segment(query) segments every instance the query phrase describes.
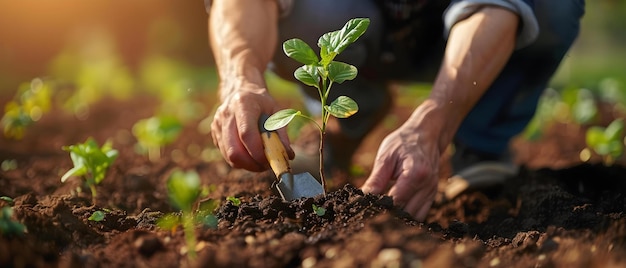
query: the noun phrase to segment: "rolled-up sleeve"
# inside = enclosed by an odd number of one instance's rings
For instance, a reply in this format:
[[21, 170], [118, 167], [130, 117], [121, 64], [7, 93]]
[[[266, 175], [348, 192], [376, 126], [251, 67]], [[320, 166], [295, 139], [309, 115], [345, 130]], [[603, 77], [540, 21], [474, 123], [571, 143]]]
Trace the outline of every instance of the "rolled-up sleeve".
[[525, 47], [534, 42], [539, 34], [539, 26], [533, 10], [533, 1], [515, 0], [461, 0], [459, 1], [453, 1], [446, 10], [443, 16], [445, 28], [445, 36], [447, 37], [453, 25], [462, 20], [467, 18], [484, 6], [488, 5], [501, 7], [512, 11], [519, 15], [521, 22], [520, 29], [517, 36], [516, 45], [517, 49]]
[[[294, 0], [274, 0], [278, 3], [280, 17], [284, 17], [288, 15], [291, 11], [293, 4]], [[212, 0], [204, 0], [205, 8], [206, 8], [206, 12], [209, 13], [212, 2]]]

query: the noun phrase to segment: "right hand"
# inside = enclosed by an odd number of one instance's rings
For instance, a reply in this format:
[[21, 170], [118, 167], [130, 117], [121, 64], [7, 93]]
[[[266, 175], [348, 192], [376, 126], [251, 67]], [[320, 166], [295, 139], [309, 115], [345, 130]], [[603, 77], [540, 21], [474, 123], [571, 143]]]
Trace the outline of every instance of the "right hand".
[[[221, 104], [217, 109], [211, 125], [211, 134], [213, 139], [214, 145], [218, 147], [223, 157], [232, 167], [245, 169], [251, 171], [261, 172], [268, 169], [269, 165], [265, 155], [259, 127], [259, 119], [262, 114], [271, 114], [276, 111], [277, 105], [275, 101], [269, 94], [266, 89], [253, 85], [244, 85], [242, 89], [230, 91], [228, 95], [223, 95]], [[289, 158], [293, 159], [294, 153], [289, 143], [285, 128], [282, 128], [278, 133], [287, 151]]]

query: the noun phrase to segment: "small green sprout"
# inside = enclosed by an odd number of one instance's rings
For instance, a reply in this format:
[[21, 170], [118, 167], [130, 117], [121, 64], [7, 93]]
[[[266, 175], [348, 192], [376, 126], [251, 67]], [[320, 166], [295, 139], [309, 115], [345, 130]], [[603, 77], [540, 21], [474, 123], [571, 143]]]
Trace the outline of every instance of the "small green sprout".
[[81, 176], [91, 191], [93, 204], [95, 204], [97, 194], [96, 191], [96, 185], [100, 183], [106, 177], [106, 173], [108, 169], [112, 164], [118, 155], [118, 151], [112, 148], [111, 142], [107, 142], [100, 147], [94, 139], [90, 137], [84, 143], [73, 145], [63, 147], [63, 150], [70, 152], [70, 156], [74, 165], [74, 167], [68, 171], [62, 176], [61, 181], [64, 182], [71, 176]]
[[5, 113], [0, 121], [3, 127], [5, 137], [19, 140], [24, 136], [26, 128], [39, 120], [45, 112], [49, 111], [51, 104], [51, 88], [39, 78], [35, 78], [29, 83], [25, 83], [21, 85], [13, 101], [8, 102], [5, 106]]
[[[161, 228], [167, 230], [175, 231], [178, 226], [182, 225], [188, 250], [188, 256], [192, 259], [196, 257], [195, 247], [196, 245], [195, 226], [198, 224], [212, 228], [217, 228], [217, 218], [212, 214], [219, 204], [215, 201], [211, 199], [201, 202], [197, 202], [198, 198], [202, 196], [202, 190], [198, 173], [194, 171], [183, 172], [179, 170], [174, 170], [167, 181], [168, 196], [172, 205], [181, 211], [180, 213], [169, 213], [158, 220], [157, 225]], [[197, 203], [198, 210], [193, 210]]]
[[606, 128], [598, 126], [594, 126], [589, 128], [586, 133], [586, 141], [587, 147], [581, 153], [581, 159], [584, 161], [588, 160], [590, 156], [589, 148], [602, 157], [603, 161], [606, 165], [612, 165], [616, 159], [623, 155], [624, 149], [624, 123], [622, 119], [618, 118], [611, 122]]
[[21, 235], [25, 232], [26, 228], [24, 225], [19, 222], [12, 219], [13, 211], [12, 207], [2, 207], [0, 213], [0, 236]]
[[226, 198], [227, 200], [232, 202], [234, 206], [238, 206], [237, 207], [241, 205], [241, 200], [239, 198], [232, 196], [230, 196]]
[[316, 214], [316, 215], [321, 217], [325, 215], [326, 211], [326, 209], [324, 207], [318, 206], [314, 204], [312, 206], [313, 210]]
[[275, 130], [287, 126], [297, 115], [313, 121], [320, 131], [320, 173], [322, 186], [325, 190], [325, 183], [323, 167], [323, 152], [325, 131], [328, 120], [331, 115], [338, 118], [346, 118], [358, 112], [358, 104], [348, 96], [340, 96], [331, 103], [327, 104], [331, 88], [334, 83], [339, 83], [356, 78], [358, 72], [356, 67], [346, 63], [334, 61], [335, 57], [345, 50], [348, 46], [356, 41], [366, 30], [370, 24], [370, 20], [366, 18], [356, 18], [350, 20], [339, 30], [327, 33], [321, 36], [317, 42], [320, 49], [320, 57], [318, 57], [311, 47], [302, 40], [296, 38], [288, 40], [283, 43], [283, 51], [289, 57], [303, 64], [294, 73], [295, 78], [306, 85], [315, 87], [318, 91], [322, 109], [321, 119], [321, 126], [313, 119], [294, 109], [284, 109], [273, 114], [264, 122], [264, 127], [269, 130]]
[[99, 222], [103, 221], [105, 219], [105, 215], [106, 215], [104, 211], [103, 211], [97, 210], [99, 211], [96, 211], [87, 219], [91, 221]]
[[155, 116], [141, 120], [133, 125], [132, 132], [138, 141], [138, 149], [142, 151], [147, 151], [148, 157], [150, 161], [159, 161], [161, 153], [161, 148], [175, 141], [183, 127], [177, 118], [169, 116]]

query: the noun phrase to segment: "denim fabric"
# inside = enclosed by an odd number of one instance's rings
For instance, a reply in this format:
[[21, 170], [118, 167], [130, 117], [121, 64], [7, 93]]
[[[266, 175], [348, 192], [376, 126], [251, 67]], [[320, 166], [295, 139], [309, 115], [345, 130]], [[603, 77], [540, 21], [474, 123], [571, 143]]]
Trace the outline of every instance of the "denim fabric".
[[539, 35], [534, 43], [522, 49], [516, 50], [500, 75], [466, 118], [457, 132], [456, 140], [471, 148], [494, 154], [501, 154], [507, 151], [510, 139], [521, 132], [532, 118], [536, 110], [538, 99], [569, 49], [578, 35], [580, 26], [580, 19], [584, 13], [584, 0], [566, 0], [562, 1], [546, 0], [536, 0], [534, 10], [540, 29]]

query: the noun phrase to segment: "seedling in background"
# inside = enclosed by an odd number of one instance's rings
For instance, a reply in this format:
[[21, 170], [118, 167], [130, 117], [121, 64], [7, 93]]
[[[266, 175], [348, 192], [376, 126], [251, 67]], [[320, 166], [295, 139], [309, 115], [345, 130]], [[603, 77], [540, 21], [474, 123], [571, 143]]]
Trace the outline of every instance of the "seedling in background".
[[25, 83], [21, 85], [13, 101], [8, 102], [5, 106], [5, 113], [0, 121], [3, 127], [5, 137], [19, 140], [24, 136], [26, 128], [40, 119], [45, 112], [49, 111], [51, 104], [51, 90], [49, 86], [40, 79], [36, 78], [29, 83]]
[[1, 208], [0, 215], [0, 237], [2, 236], [21, 235], [25, 233], [26, 227], [19, 222], [12, 219], [13, 211], [11, 207], [6, 206]]
[[93, 138], [89, 138], [82, 144], [71, 145], [63, 147], [63, 150], [70, 152], [70, 156], [74, 165], [74, 167], [68, 171], [62, 176], [61, 181], [64, 182], [70, 177], [75, 176], [79, 176], [83, 178], [87, 186], [90, 188], [92, 196], [92, 203], [95, 205], [97, 194], [96, 187], [106, 176], [108, 169], [114, 162], [118, 155], [118, 151], [112, 148], [111, 142], [107, 142], [100, 147]]
[[141, 151], [147, 151], [149, 161], [159, 161], [161, 153], [161, 148], [175, 141], [182, 130], [182, 126], [178, 120], [174, 117], [168, 116], [155, 116], [149, 118], [140, 120], [133, 126], [132, 131], [138, 142], [138, 146]]
[[[188, 256], [193, 259], [197, 256], [195, 249], [196, 245], [195, 226], [199, 224], [212, 228], [217, 228], [217, 219], [212, 212], [217, 208], [218, 204], [215, 200], [210, 199], [203, 202], [197, 202], [198, 198], [208, 193], [201, 188], [199, 175], [194, 171], [184, 172], [176, 169], [170, 176], [167, 181], [167, 187], [169, 199], [173, 206], [180, 210], [183, 213], [170, 213], [161, 218], [156, 224], [161, 228], [167, 230], [175, 231], [176, 227], [182, 225], [188, 251]], [[197, 210], [193, 210], [197, 203]]]
[[297, 116], [303, 117], [312, 121], [318, 127], [320, 134], [319, 156], [320, 155], [319, 169], [322, 185], [325, 190], [325, 183], [323, 161], [324, 137], [328, 120], [331, 115], [337, 118], [346, 118], [358, 112], [358, 104], [348, 96], [340, 96], [331, 103], [327, 104], [330, 91], [334, 83], [342, 83], [347, 80], [351, 80], [355, 78], [358, 72], [356, 67], [346, 63], [334, 61], [334, 58], [347, 48], [351, 44], [355, 42], [366, 30], [370, 22], [368, 18], [356, 18], [348, 21], [340, 30], [327, 33], [321, 36], [317, 42], [320, 49], [320, 57], [318, 57], [311, 47], [300, 39], [295, 38], [283, 42], [283, 51], [289, 57], [303, 64], [294, 73], [295, 78], [306, 85], [314, 87], [318, 90], [321, 106], [321, 126], [312, 118], [305, 115], [300, 111], [293, 109], [286, 109], [276, 112], [267, 119], [263, 126], [268, 130], [276, 130], [286, 126]]
[[601, 156], [605, 165], [612, 165], [616, 159], [622, 156], [625, 144], [624, 135], [624, 122], [618, 118], [610, 123], [606, 128], [598, 126], [594, 126], [589, 128], [586, 133], [586, 141], [587, 147], [581, 151], [581, 160], [586, 161], [590, 158], [591, 155], [589, 149], [593, 150], [596, 153]]

